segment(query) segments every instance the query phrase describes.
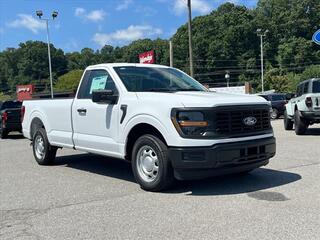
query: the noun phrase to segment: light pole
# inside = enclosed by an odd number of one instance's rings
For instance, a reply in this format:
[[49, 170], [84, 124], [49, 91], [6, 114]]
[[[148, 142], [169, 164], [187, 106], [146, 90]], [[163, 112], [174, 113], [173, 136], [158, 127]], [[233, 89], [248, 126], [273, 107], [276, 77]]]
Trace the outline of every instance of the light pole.
[[193, 59], [192, 40], [192, 30], [191, 23], [192, 19], [191, 10], [191, 0], [189, 0], [187, 1], [188, 9], [188, 27], [189, 43], [189, 55], [190, 69], [190, 73], [191, 77], [194, 77]]
[[[46, 22], [47, 38], [48, 53], [49, 71], [50, 78], [50, 82], [51, 98], [54, 98], [53, 89], [52, 71], [51, 62], [50, 45], [49, 30], [48, 23], [49, 19], [45, 18], [42, 18], [43, 14], [42, 10], [37, 10], [36, 13], [40, 20], [42, 20]], [[53, 11], [52, 14], [52, 18], [54, 19], [58, 16], [58, 12], [57, 11]]]
[[227, 82], [227, 86], [229, 89], [229, 84], [230, 76], [229, 71], [226, 71], [225, 78]]
[[257, 34], [260, 38], [260, 42], [261, 54], [261, 80], [262, 88], [262, 92], [264, 92], [264, 70], [263, 53], [263, 37], [267, 36], [265, 35], [270, 31], [268, 30], [263, 31], [262, 29], [257, 29]]

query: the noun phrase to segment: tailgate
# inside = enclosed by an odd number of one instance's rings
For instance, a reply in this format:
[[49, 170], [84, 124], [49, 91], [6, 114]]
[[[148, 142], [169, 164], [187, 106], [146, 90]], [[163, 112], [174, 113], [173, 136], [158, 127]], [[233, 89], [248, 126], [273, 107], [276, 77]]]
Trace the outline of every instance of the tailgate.
[[13, 109], [6, 109], [5, 112], [6, 112], [8, 117], [7, 122], [8, 123], [20, 123], [21, 110], [20, 108], [17, 108]]
[[313, 111], [319, 111], [320, 113], [320, 94], [315, 94], [309, 97], [313, 98], [312, 99], [312, 103]]

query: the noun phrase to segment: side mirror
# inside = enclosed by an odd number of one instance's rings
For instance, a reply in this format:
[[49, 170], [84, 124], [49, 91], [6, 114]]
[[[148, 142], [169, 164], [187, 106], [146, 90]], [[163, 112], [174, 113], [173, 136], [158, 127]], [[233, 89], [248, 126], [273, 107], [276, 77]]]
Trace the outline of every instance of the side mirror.
[[119, 96], [117, 95], [119, 94], [115, 94], [113, 90], [94, 90], [92, 93], [92, 101], [96, 103], [102, 103], [113, 104], [117, 104]]
[[294, 98], [294, 94], [290, 93], [289, 93], [285, 95], [286, 100], [288, 100], [289, 101], [293, 96]]

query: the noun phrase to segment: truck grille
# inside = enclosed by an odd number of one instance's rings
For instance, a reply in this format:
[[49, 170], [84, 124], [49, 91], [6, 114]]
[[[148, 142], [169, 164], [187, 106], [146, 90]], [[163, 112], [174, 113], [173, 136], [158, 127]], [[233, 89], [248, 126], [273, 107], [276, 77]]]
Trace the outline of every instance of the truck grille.
[[[238, 110], [230, 109], [225, 109], [217, 110], [215, 114], [215, 127], [214, 131], [220, 135], [242, 135], [268, 130], [271, 128], [269, 113], [269, 108], [265, 108], [258, 109], [254, 106], [240, 106]], [[244, 119], [248, 118], [248, 117], [256, 119], [256, 123], [251, 126], [249, 126], [244, 123]]]

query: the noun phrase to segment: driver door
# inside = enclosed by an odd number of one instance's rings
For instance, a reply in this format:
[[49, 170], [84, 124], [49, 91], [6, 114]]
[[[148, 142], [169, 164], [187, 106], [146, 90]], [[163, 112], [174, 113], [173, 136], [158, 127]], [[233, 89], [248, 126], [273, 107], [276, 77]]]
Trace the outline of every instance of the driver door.
[[72, 113], [74, 136], [73, 138], [76, 149], [82, 150], [95, 153], [109, 155], [116, 157], [119, 156], [119, 147], [117, 143], [118, 138], [119, 108], [119, 104], [95, 103], [92, 100], [92, 91], [101, 89], [112, 90], [116, 93], [119, 93], [113, 80], [107, 70], [103, 69], [99, 69], [95, 70], [87, 70], [83, 78], [77, 97], [74, 102], [72, 109]]

